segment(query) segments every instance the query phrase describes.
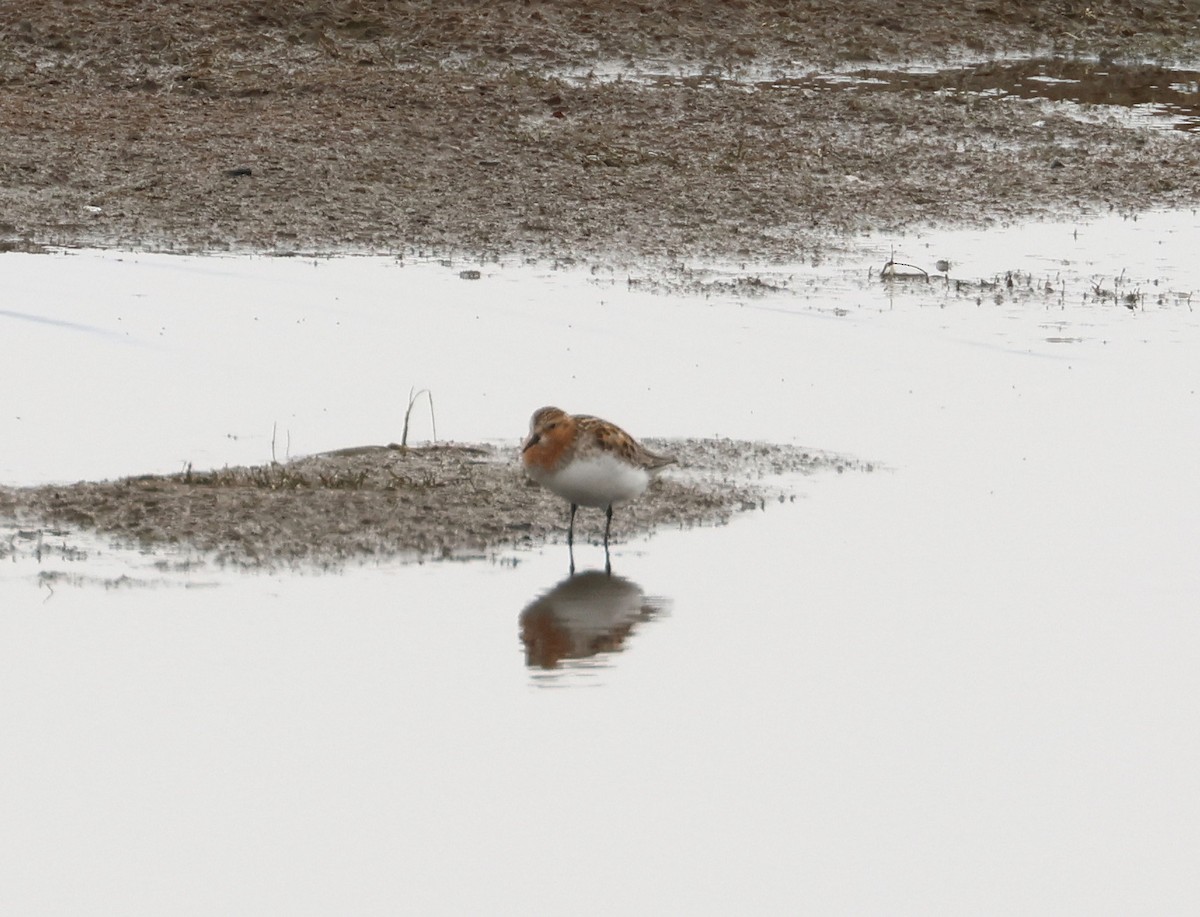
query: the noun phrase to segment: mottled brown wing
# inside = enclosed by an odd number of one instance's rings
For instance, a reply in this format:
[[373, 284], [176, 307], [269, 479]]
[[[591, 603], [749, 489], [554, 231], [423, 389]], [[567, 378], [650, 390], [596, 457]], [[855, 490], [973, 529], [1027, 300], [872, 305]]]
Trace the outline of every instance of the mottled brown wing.
[[581, 433], [602, 450], [611, 451], [630, 463], [648, 470], [654, 470], [675, 462], [675, 458], [654, 453], [646, 449], [633, 437], [621, 428], [612, 423], [591, 415], [575, 415], [575, 420]]
[[639, 456], [639, 464], [648, 470], [655, 470], [678, 461], [675, 457], [652, 452], [638, 444]]

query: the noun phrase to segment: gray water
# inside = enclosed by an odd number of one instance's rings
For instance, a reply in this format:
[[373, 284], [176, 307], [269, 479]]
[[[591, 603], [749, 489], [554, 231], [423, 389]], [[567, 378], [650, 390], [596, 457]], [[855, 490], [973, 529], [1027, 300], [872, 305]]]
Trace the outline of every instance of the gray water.
[[[1199, 487], [1191, 459], [1200, 447], [1194, 214], [871, 241], [822, 263], [763, 268], [694, 265], [677, 294], [646, 293], [632, 274], [519, 265], [180, 258], [105, 253], [5, 256], [12, 290], [3, 323], [14, 348], [0, 369], [4, 477], [29, 483], [268, 459], [273, 424], [297, 453], [394, 438], [410, 384], [435, 391], [441, 437], [516, 440], [532, 408], [548, 401], [609, 416], [640, 436], [726, 435], [831, 448], [879, 463], [879, 471], [819, 475], [787, 482], [797, 499], [746, 511], [728, 526], [667, 532], [613, 547], [613, 578], [594, 539], [575, 550], [583, 576], [571, 581], [563, 543], [466, 562], [365, 564], [335, 572], [237, 573], [177, 551], [145, 551], [68, 530], [3, 532], [13, 550], [0, 566], [0, 900], [8, 914], [612, 913], [1014, 913], [1191, 912], [1199, 798]], [[951, 278], [881, 283], [878, 270], [891, 256]]]

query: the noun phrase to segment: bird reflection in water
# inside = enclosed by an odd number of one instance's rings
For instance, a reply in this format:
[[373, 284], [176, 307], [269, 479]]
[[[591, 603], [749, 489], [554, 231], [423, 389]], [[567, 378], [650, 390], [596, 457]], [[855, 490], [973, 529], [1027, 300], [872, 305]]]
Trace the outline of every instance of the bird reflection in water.
[[580, 660], [621, 650], [637, 624], [648, 620], [666, 608], [667, 600], [648, 596], [637, 584], [625, 578], [596, 570], [569, 576], [529, 604], [520, 614], [520, 631], [528, 666], [549, 669], [558, 668], [564, 660]]

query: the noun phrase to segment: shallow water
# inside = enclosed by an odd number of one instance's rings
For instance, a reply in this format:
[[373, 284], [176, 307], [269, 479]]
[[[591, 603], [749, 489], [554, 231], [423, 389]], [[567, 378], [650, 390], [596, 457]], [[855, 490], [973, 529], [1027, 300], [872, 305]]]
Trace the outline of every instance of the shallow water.
[[571, 71], [564, 75], [573, 80], [622, 80], [655, 84], [683, 84], [693, 86], [733, 85], [760, 92], [827, 92], [831, 91], [944, 93], [960, 98], [1036, 99], [1059, 104], [1076, 113], [1115, 115], [1144, 126], [1192, 132], [1200, 130], [1200, 71], [1179, 67], [1073, 58], [1032, 58], [1021, 56], [948, 66], [920, 64], [898, 68], [868, 65], [827, 72], [769, 72], [753, 68], [684, 70], [664, 64], [662, 68], [630, 68], [615, 64]]
[[[507, 264], [192, 258], [88, 252], [7, 256], [1, 480], [28, 483], [269, 460], [273, 424], [279, 455], [397, 439], [410, 385], [432, 389], [441, 437], [514, 440], [543, 402], [613, 417], [639, 436], [723, 435], [809, 444], [879, 461], [889, 470], [795, 480], [797, 499], [747, 513], [723, 528], [670, 531], [613, 548], [614, 581], [594, 575], [605, 559], [595, 542], [576, 546], [582, 585], [568, 582], [565, 545], [467, 563], [365, 565], [333, 574], [248, 575], [69, 534], [6, 532], [16, 548], [0, 566], [0, 810], [1, 896], [9, 913], [361, 913], [561, 910], [564, 890], [572, 912], [725, 910], [920, 913], [1189, 912], [1198, 901], [1188, 877], [1200, 818], [1197, 650], [1200, 410], [1194, 213], [875, 239], [787, 266], [697, 265], [622, 270]], [[949, 279], [879, 281], [890, 257]], [[416, 413], [412, 438], [430, 434]]]
[[1038, 99], [1078, 106], [1091, 111], [1127, 112], [1143, 124], [1191, 132], [1200, 129], [1200, 71], [1143, 64], [1123, 64], [1077, 59], [1045, 58], [993, 62], [947, 68], [917, 67], [895, 70], [868, 68], [802, 79], [785, 78], [764, 84], [764, 88], [790, 90], [847, 84], [873, 91], [903, 92], [908, 91], [947, 93], [964, 98], [983, 96], [1003, 98]]

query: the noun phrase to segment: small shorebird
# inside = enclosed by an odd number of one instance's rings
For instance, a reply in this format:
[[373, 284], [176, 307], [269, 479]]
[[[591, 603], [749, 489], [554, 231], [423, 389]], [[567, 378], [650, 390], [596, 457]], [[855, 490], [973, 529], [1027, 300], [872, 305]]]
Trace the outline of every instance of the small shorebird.
[[573, 528], [576, 511], [580, 505], [606, 509], [605, 541], [606, 559], [614, 504], [635, 498], [645, 491], [653, 475], [676, 459], [650, 452], [622, 429], [604, 420], [588, 415], [571, 415], [555, 407], [543, 407], [532, 415], [529, 434], [522, 445], [522, 462], [529, 477], [545, 488], [569, 501], [571, 505], [568, 545], [573, 550]]

